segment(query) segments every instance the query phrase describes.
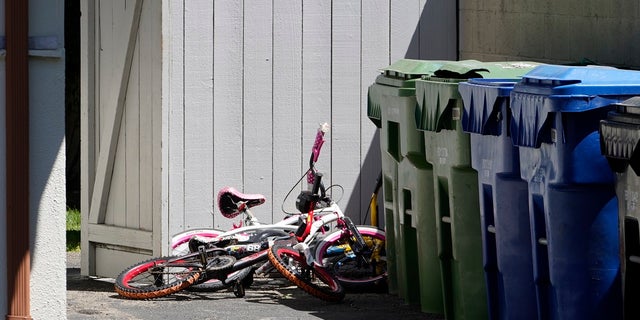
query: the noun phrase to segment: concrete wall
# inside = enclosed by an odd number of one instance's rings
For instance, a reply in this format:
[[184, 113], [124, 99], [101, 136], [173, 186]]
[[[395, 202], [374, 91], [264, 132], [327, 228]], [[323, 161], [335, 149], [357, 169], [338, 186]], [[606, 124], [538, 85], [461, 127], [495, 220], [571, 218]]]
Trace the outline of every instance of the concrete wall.
[[[33, 319], [66, 319], [66, 303], [65, 222], [66, 218], [65, 179], [64, 101], [64, 0], [29, 0], [29, 37], [57, 37], [58, 48], [42, 50], [30, 50], [29, 68], [30, 86], [30, 217], [31, 261], [31, 315]], [[0, 234], [3, 240], [6, 234], [6, 217], [5, 130], [5, 67], [4, 50], [0, 50]], [[7, 295], [6, 280], [0, 281], [0, 314], [7, 315]], [[0, 275], [10, 277], [14, 275], [6, 275], [6, 248], [4, 244], [0, 246]], [[4, 35], [4, 1], [0, 1], [0, 35]]]
[[587, 59], [601, 64], [630, 67], [640, 67], [640, 43], [637, 38], [640, 33], [640, 2], [633, 0], [602, 1], [594, 0], [459, 0], [460, 59], [474, 59], [488, 61], [511, 60], [532, 60], [553, 63], [568, 63], [579, 62]]

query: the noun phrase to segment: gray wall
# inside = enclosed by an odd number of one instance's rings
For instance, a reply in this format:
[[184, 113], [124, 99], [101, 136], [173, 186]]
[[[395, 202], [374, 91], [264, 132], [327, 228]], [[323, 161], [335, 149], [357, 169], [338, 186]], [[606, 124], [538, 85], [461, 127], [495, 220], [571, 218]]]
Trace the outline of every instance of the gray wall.
[[[164, 87], [163, 144], [163, 181], [168, 181], [163, 198], [163, 216], [169, 216], [168, 234], [195, 227], [230, 228], [232, 221], [221, 217], [216, 206], [216, 193], [223, 186], [230, 185], [248, 193], [263, 193], [269, 201], [254, 210], [259, 218], [266, 222], [282, 219], [281, 205], [286, 194], [306, 169], [314, 136], [319, 123], [328, 121], [332, 126], [317, 166], [324, 172], [327, 184], [339, 184], [344, 187], [340, 204], [355, 221], [363, 222], [373, 186], [380, 169], [379, 140], [376, 127], [367, 117], [367, 88], [374, 82], [379, 70], [402, 58], [427, 59], [456, 59], [456, 14], [455, 0], [352, 0], [330, 1], [268, 0], [252, 1], [220, 0], [166, 2], [163, 11]], [[294, 210], [295, 191], [285, 204], [285, 209]]]
[[636, 0], [616, 0], [612, 1], [588, 0], [459, 0], [460, 59], [473, 59], [488, 61], [511, 60], [532, 60], [550, 63], [575, 63], [587, 59], [600, 64], [630, 67], [640, 67], [640, 42], [638, 41], [640, 33], [640, 2]]

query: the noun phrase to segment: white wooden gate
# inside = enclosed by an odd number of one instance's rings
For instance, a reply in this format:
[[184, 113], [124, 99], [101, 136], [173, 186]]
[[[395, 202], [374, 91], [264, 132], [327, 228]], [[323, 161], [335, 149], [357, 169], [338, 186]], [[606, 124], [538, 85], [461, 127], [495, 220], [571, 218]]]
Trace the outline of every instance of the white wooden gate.
[[115, 276], [128, 264], [161, 252], [161, 241], [155, 238], [161, 225], [160, 214], [160, 120], [161, 116], [160, 101], [161, 57], [160, 53], [161, 3], [157, 1], [128, 0], [104, 1], [89, 0], [83, 1], [82, 14], [82, 151], [82, 236], [82, 274]]

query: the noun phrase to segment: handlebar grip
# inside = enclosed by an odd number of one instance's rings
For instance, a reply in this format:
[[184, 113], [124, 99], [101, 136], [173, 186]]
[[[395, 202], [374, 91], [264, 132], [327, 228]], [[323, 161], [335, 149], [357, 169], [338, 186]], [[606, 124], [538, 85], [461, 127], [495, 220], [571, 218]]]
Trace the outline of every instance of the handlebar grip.
[[316, 172], [315, 174], [315, 178], [313, 183], [312, 192], [314, 195], [318, 194], [319, 189], [320, 189], [322, 177], [323, 175], [322, 173]]

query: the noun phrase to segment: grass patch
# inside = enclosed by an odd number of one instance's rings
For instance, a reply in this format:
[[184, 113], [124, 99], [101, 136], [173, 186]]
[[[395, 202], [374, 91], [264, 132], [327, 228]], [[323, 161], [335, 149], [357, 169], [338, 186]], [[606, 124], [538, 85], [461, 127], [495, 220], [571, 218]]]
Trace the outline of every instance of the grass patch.
[[68, 209], [66, 213], [66, 247], [67, 251], [80, 251], [80, 237], [81, 219], [81, 215], [79, 209]]

